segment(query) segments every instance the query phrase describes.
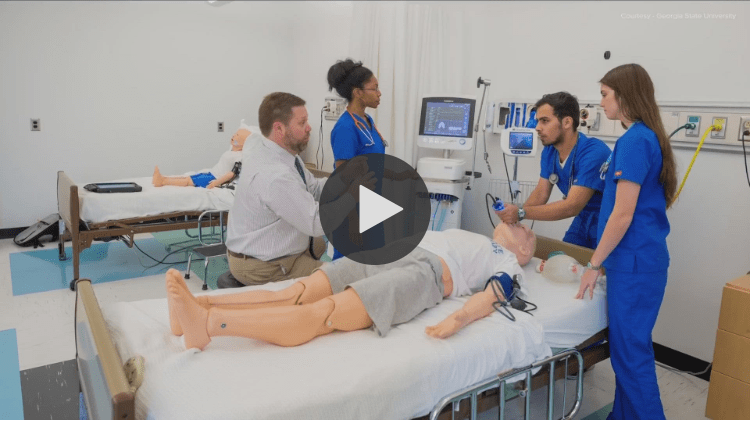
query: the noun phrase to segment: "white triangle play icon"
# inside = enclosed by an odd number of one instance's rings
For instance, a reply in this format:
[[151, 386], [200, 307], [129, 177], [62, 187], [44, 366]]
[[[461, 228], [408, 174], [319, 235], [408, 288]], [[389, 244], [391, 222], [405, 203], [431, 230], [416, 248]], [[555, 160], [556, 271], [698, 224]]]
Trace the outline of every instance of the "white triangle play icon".
[[359, 232], [362, 233], [403, 210], [403, 208], [375, 193], [367, 188], [359, 185], [359, 207], [360, 211], [359, 218]]

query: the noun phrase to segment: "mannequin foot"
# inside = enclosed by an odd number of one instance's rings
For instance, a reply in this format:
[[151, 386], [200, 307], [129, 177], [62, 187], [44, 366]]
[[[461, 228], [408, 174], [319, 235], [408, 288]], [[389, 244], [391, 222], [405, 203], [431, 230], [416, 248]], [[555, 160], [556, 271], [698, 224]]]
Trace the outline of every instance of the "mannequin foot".
[[208, 317], [208, 311], [199, 304], [189, 293], [184, 290], [175, 282], [170, 282], [168, 277], [167, 289], [168, 295], [173, 304], [177, 317], [184, 332], [184, 341], [187, 349], [196, 348], [203, 350], [211, 341], [207, 331], [206, 324]]
[[153, 175], [152, 180], [152, 184], [156, 187], [162, 187], [164, 184], [164, 178], [161, 174], [158, 168], [158, 166], [156, 166]]
[[[197, 297], [193, 296], [186, 284], [180, 272], [174, 269], [170, 269], [166, 275], [166, 284], [168, 289], [170, 284], [176, 285], [184, 291], [188, 295], [199, 305], [207, 310], [210, 308], [208, 297], [201, 296]], [[172, 296], [168, 294], [167, 298], [169, 313], [170, 328], [173, 334], [177, 336], [183, 335], [183, 331], [175, 310], [175, 305]]]

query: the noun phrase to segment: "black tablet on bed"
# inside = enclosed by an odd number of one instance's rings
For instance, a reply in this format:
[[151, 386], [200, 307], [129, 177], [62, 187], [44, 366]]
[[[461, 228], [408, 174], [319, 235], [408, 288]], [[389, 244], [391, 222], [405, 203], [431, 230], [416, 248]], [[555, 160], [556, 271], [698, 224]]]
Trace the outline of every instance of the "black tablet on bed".
[[97, 183], [87, 184], [84, 188], [89, 191], [97, 193], [117, 193], [134, 192], [138, 192], [142, 191], [142, 187], [137, 184], [133, 182], [120, 182], [118, 183]]

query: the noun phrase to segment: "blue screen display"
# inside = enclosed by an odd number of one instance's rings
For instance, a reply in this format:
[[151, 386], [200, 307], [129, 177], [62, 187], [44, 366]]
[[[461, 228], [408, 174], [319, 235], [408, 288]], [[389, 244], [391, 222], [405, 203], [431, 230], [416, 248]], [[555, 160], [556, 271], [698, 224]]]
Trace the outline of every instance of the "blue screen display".
[[456, 103], [428, 102], [426, 105], [423, 135], [440, 136], [463, 137], [468, 137], [471, 121], [470, 123], [471, 104], [467, 103]]
[[529, 150], [533, 149], [533, 133], [529, 132], [511, 132], [509, 138], [509, 146], [512, 151], [514, 149], [519, 150]]

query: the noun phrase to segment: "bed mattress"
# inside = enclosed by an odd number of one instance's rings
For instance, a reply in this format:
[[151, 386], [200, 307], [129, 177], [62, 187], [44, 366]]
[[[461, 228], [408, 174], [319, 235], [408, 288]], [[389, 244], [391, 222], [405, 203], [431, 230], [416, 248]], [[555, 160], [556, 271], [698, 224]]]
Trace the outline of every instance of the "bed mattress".
[[[580, 301], [573, 298], [579, 285], [552, 283], [534, 272], [536, 260], [526, 266], [529, 299], [540, 307], [532, 316], [515, 311], [516, 323], [497, 313], [469, 325], [449, 339], [439, 340], [426, 336], [423, 328], [437, 323], [462, 306], [467, 298], [450, 298], [406, 323], [394, 327], [386, 338], [381, 338], [373, 331], [335, 332], [298, 347], [284, 348], [245, 338], [215, 337], [204, 351], [185, 350], [182, 338], [173, 336], [169, 329], [166, 299], [111, 304], [102, 310], [123, 362], [135, 354], [145, 357], [145, 380], [136, 395], [136, 417], [142, 419], [256, 419], [376, 419], [411, 418], [426, 415], [441, 398], [459, 389], [489, 378], [505, 370], [525, 366], [552, 354], [551, 347], [575, 346], [606, 326], [606, 299], [603, 288], [598, 288], [593, 300]], [[263, 285], [266, 289], [282, 289], [294, 281]], [[237, 291], [218, 290], [210, 294], [232, 293]]]
[[114, 220], [134, 218], [177, 212], [215, 210], [229, 210], [233, 203], [235, 190], [219, 188], [210, 189], [191, 187], [164, 186], [159, 188], [152, 186], [152, 177], [142, 177], [123, 180], [113, 180], [113, 182], [134, 182], [142, 187], [142, 192], [126, 193], [93, 193], [85, 190], [82, 184], [79, 189], [79, 195], [81, 204], [80, 213], [81, 219], [89, 223], [96, 223]]

